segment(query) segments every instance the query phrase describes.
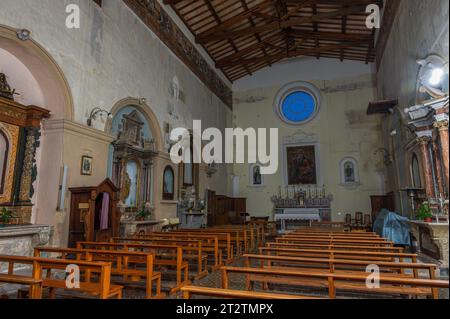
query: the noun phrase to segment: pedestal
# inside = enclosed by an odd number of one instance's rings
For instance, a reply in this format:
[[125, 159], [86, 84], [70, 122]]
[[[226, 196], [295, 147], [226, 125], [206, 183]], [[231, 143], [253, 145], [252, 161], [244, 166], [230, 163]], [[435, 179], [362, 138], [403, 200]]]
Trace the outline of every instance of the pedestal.
[[197, 212], [193, 212], [191, 213], [182, 213], [181, 216], [181, 228], [188, 229], [199, 229], [201, 228], [206, 224], [206, 220], [205, 213]]
[[136, 235], [146, 235], [156, 231], [156, 227], [162, 222], [160, 221], [153, 220], [145, 221], [137, 221], [131, 220], [133, 221], [121, 221], [120, 230], [120, 236], [123, 237], [132, 237]]
[[428, 223], [421, 221], [410, 221], [411, 231], [414, 236], [418, 241], [418, 246], [419, 252], [424, 254], [439, 261], [441, 270], [448, 273], [449, 261], [449, 223]]

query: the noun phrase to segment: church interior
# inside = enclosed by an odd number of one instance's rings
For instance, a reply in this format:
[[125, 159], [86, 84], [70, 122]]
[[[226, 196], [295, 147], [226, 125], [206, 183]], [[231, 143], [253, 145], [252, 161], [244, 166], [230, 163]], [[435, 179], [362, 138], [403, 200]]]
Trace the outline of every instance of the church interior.
[[449, 136], [449, 1], [441, 0], [0, 0], [0, 299], [449, 299]]

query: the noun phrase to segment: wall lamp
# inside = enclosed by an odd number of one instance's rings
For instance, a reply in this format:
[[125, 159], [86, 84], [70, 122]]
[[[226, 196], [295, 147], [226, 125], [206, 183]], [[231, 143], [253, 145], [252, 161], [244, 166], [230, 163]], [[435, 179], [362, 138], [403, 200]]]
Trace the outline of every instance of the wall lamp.
[[88, 119], [87, 120], [87, 125], [90, 127], [92, 127], [92, 121], [96, 119], [97, 117], [98, 116], [105, 113], [108, 118], [112, 118], [112, 113], [106, 110], [97, 107], [92, 110]]

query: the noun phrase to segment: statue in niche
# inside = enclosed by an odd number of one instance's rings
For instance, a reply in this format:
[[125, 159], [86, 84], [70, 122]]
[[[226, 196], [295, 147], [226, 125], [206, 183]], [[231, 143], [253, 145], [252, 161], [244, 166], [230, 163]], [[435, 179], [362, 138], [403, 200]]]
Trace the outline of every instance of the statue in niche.
[[260, 171], [260, 167], [259, 166], [255, 166], [253, 169], [253, 185], [261, 185], [262, 183], [262, 179]]
[[124, 202], [127, 198], [128, 198], [130, 193], [131, 181], [130, 177], [126, 171], [124, 174], [124, 178], [122, 194]]
[[13, 91], [7, 82], [6, 76], [4, 73], [0, 73], [0, 97], [2, 97], [10, 100], [14, 100], [15, 89]]
[[355, 176], [355, 172], [353, 163], [349, 162], [346, 162], [344, 165], [344, 170], [345, 182], [348, 183], [353, 183], [356, 181]]

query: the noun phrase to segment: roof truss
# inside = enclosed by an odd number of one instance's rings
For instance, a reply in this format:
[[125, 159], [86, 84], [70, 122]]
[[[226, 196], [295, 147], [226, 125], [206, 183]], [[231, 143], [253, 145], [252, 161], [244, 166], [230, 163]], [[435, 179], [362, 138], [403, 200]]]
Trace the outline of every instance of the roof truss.
[[344, 60], [355, 60], [367, 63], [373, 62], [375, 57], [375, 32], [366, 27], [366, 6], [376, 3], [382, 8], [383, 0], [164, 0], [165, 5], [170, 5], [194, 35], [197, 43], [204, 47], [216, 64], [232, 82], [283, 59], [302, 56], [326, 57]]

